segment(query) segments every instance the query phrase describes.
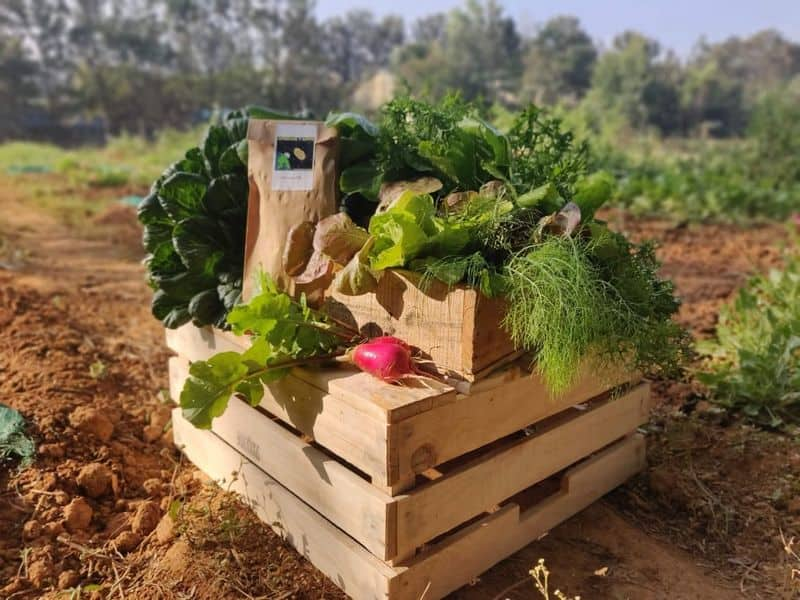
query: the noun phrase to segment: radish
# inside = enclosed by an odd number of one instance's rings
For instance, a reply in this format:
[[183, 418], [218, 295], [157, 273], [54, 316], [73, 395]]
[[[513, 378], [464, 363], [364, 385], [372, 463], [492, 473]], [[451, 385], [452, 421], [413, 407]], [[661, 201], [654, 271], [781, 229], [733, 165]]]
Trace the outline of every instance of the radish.
[[404, 341], [392, 336], [381, 336], [358, 345], [349, 350], [342, 358], [345, 362], [350, 362], [362, 370], [385, 382], [395, 382], [407, 378], [415, 378], [423, 375], [412, 356], [410, 346]]

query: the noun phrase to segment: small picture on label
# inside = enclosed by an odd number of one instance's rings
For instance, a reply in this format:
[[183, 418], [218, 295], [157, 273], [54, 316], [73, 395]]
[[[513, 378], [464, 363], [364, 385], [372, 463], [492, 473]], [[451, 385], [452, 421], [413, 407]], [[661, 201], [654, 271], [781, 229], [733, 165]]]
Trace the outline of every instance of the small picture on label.
[[275, 171], [290, 171], [311, 170], [313, 166], [314, 138], [286, 137], [277, 137], [275, 147]]

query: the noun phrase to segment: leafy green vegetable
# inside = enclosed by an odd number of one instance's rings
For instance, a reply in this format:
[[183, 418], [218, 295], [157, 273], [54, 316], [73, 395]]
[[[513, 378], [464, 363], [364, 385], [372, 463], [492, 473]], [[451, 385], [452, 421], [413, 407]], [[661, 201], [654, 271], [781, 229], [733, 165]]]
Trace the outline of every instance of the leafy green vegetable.
[[144, 226], [143, 243], [148, 254], [145, 260], [149, 282], [154, 291], [151, 313], [169, 328], [175, 328], [191, 320], [196, 326], [213, 325], [225, 328], [227, 312], [237, 303], [241, 292], [248, 185], [246, 163], [246, 132], [249, 118], [291, 118], [257, 107], [249, 107], [243, 110], [230, 112], [210, 126], [201, 145], [188, 150], [183, 158], [167, 168], [153, 185], [148, 196], [141, 202], [138, 212], [139, 220]]
[[189, 376], [180, 395], [180, 403], [184, 417], [198, 428], [210, 428], [213, 419], [224, 413], [231, 395], [238, 394], [255, 407], [263, 396], [263, 385], [276, 380], [288, 373], [290, 366], [307, 363], [311, 357], [330, 357], [336, 353], [338, 348], [353, 338], [355, 334], [331, 323], [324, 315], [309, 308], [303, 297], [298, 302], [278, 290], [273, 280], [263, 274], [260, 278], [258, 292], [248, 303], [236, 305], [230, 312], [227, 319], [235, 334], [251, 336], [252, 345], [245, 353], [223, 352], [206, 360], [191, 363]]
[[[678, 307], [670, 284], [659, 279], [656, 273], [658, 265], [650, 246], [633, 247], [625, 238], [598, 225], [595, 239], [563, 236], [550, 236], [513, 257], [507, 264], [504, 271], [508, 309], [504, 323], [517, 346], [536, 352], [536, 367], [554, 392], [562, 392], [575, 382], [582, 363], [588, 360], [602, 372], [606, 367], [621, 364], [658, 375], [679, 368], [688, 349], [686, 333], [670, 319]], [[604, 237], [610, 235], [615, 246], [613, 252], [608, 252], [611, 243]], [[608, 251], [603, 259], [595, 252], [596, 248]]]
[[27, 425], [23, 416], [17, 411], [0, 403], [0, 464], [15, 457], [21, 461], [21, 466], [26, 466], [31, 463], [35, 454], [35, 444], [25, 431]]
[[721, 310], [715, 340], [698, 345], [698, 350], [707, 357], [706, 370], [697, 376], [712, 392], [711, 399], [726, 409], [743, 414], [747, 419], [763, 426], [779, 428], [800, 423], [800, 257], [787, 255], [785, 267], [754, 278], [740, 291], [734, 302]]

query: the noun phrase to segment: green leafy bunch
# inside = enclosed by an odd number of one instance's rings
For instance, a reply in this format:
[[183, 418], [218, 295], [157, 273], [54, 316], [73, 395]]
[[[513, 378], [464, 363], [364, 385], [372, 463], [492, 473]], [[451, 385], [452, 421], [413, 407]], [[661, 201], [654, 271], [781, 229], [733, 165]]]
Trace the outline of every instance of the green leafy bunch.
[[342, 169], [339, 185], [345, 196], [359, 195], [373, 202], [377, 201], [381, 186], [385, 182], [412, 180], [424, 175], [435, 177], [443, 183], [442, 194], [457, 190], [476, 190], [484, 183], [493, 179], [504, 179], [507, 175], [510, 158], [510, 149], [507, 138], [480, 116], [474, 107], [455, 96], [448, 96], [436, 105], [405, 96], [399, 97], [384, 105], [377, 125], [358, 115], [351, 113], [331, 114], [326, 124], [337, 128], [341, 139]]
[[227, 314], [239, 300], [241, 292], [248, 190], [246, 136], [249, 118], [289, 118], [261, 108], [249, 107], [242, 110], [230, 112], [209, 127], [201, 145], [188, 150], [183, 158], [169, 166], [153, 184], [149, 193], [140, 204], [137, 215], [144, 228], [143, 243], [147, 253], [145, 263], [148, 273], [148, 282], [155, 291], [152, 301], [152, 314], [169, 328], [175, 328], [191, 320], [196, 326], [213, 325], [225, 328]]
[[247, 303], [236, 305], [226, 318], [235, 335], [250, 335], [252, 345], [243, 353], [230, 351], [217, 354], [206, 361], [196, 361], [191, 364], [189, 376], [180, 395], [180, 403], [184, 417], [198, 428], [210, 428], [212, 420], [224, 413], [231, 395], [237, 394], [253, 406], [259, 405], [264, 393], [264, 385], [284, 377], [293, 366], [309, 363], [313, 357], [329, 359], [351, 342], [356, 334], [333, 323], [323, 314], [308, 307], [304, 296], [298, 302], [279, 290], [271, 277], [261, 274], [257, 294]]
[[657, 276], [658, 265], [651, 244], [635, 246], [620, 235], [609, 231], [604, 224], [595, 222], [574, 236], [548, 236], [512, 257], [504, 269], [508, 308], [504, 323], [516, 345], [536, 353], [536, 367], [554, 393], [560, 393], [576, 382], [581, 366], [587, 363], [602, 372], [611, 367], [622, 365], [656, 375], [669, 374], [679, 369], [688, 353], [688, 339], [685, 331], [671, 319], [679, 306], [670, 284]]
[[726, 409], [742, 413], [747, 419], [764, 426], [776, 428], [800, 424], [800, 258], [795, 254], [787, 256], [784, 268], [772, 270], [769, 274], [755, 277], [741, 290], [735, 300], [721, 310], [715, 340], [698, 344], [698, 350], [707, 357], [706, 368], [697, 377], [711, 390], [711, 399]]

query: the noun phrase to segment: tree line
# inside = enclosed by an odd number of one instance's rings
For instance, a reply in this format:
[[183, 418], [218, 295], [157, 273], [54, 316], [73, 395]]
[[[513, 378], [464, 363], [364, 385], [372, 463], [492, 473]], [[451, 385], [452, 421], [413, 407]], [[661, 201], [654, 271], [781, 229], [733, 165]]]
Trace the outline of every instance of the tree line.
[[408, 22], [399, 16], [377, 17], [368, 10], [354, 10], [326, 20], [317, 19], [313, 0], [5, 0], [0, 6], [0, 138], [31, 137], [58, 139], [67, 126], [101, 127], [104, 133], [132, 132], [150, 135], [162, 127], [182, 127], [204, 118], [210, 109], [256, 103], [284, 110], [324, 116], [328, 110], [352, 107], [370, 96], [368, 83], [378, 74], [417, 94], [437, 99], [452, 89], [488, 107], [517, 108], [531, 102], [568, 108], [590, 128], [624, 127], [670, 135], [736, 136], [745, 131], [764, 92], [800, 86], [800, 46], [772, 30], [711, 44], [700, 39], [689, 57], [683, 60], [654, 40], [634, 31], [621, 32], [609, 47], [600, 47], [573, 16], [559, 16], [527, 32], [494, 0], [468, 0], [459, 8]]

